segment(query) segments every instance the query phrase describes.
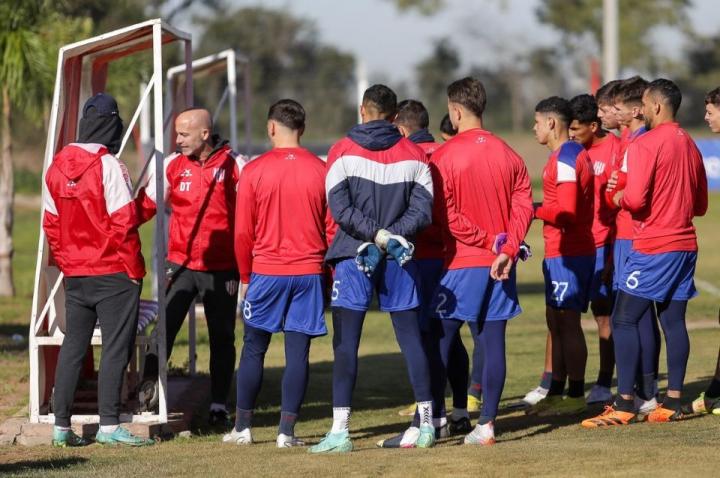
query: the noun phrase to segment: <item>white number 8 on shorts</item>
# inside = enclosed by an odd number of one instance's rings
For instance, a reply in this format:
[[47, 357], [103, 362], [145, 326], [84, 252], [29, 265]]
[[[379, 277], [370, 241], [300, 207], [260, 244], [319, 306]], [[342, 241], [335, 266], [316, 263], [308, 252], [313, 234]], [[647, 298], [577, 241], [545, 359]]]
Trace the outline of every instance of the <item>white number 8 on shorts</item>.
[[244, 299], [243, 306], [243, 315], [246, 320], [250, 320], [252, 317], [251, 303], [249, 301], [245, 300]]

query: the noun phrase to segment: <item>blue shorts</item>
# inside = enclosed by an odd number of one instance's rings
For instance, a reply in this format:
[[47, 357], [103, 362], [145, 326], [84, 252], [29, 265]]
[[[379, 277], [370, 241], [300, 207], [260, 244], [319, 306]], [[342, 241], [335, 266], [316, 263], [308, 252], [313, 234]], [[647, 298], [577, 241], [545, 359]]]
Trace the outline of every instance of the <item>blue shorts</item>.
[[433, 296], [443, 274], [444, 268], [444, 261], [441, 259], [418, 259], [416, 261], [419, 273], [419, 294], [420, 306], [419, 321], [421, 330], [426, 331], [430, 330], [431, 307], [430, 307]]
[[246, 297], [241, 306], [241, 311], [245, 323], [252, 326], [271, 333], [286, 331], [298, 332], [313, 336], [326, 335], [327, 331], [324, 315], [323, 276], [318, 274], [291, 276], [262, 275], [253, 273], [251, 277]]
[[608, 244], [597, 248], [596, 251], [595, 267], [592, 279], [590, 293], [590, 301], [603, 300], [609, 300], [611, 297], [611, 292], [610, 288], [603, 280], [603, 273], [606, 267], [607, 261], [613, 250], [612, 245]]
[[568, 309], [587, 313], [590, 295], [590, 288], [595, 268], [595, 256], [587, 256], [557, 257], [543, 260], [543, 273], [545, 280], [545, 287], [546, 305], [559, 309]]
[[694, 276], [697, 256], [697, 252], [672, 252], [656, 254], [644, 254], [633, 250], [629, 255], [622, 271], [620, 279], [620, 290], [632, 295], [658, 302], [664, 302], [669, 300], [686, 301], [698, 295], [694, 283]]
[[467, 321], [497, 321], [510, 319], [521, 313], [517, 293], [515, 268], [513, 267], [509, 279], [504, 281], [496, 281], [490, 278], [490, 267], [472, 267], [471, 268], [455, 269], [445, 271], [435, 292], [431, 304], [432, 316], [443, 319], [457, 319]]
[[419, 274], [417, 264], [413, 260], [401, 267], [392, 259], [383, 260], [370, 278], [358, 269], [354, 259], [341, 260], [336, 266], [331, 298], [331, 306], [360, 311], [367, 311], [371, 303], [373, 292], [377, 291], [381, 311], [390, 312], [409, 310], [417, 308], [420, 304], [418, 293]]
[[632, 240], [624, 239], [617, 239], [614, 244], [613, 251], [613, 262], [614, 266], [613, 277], [613, 291], [617, 291], [620, 283], [620, 275], [622, 274], [624, 266], [628, 256], [632, 250]]

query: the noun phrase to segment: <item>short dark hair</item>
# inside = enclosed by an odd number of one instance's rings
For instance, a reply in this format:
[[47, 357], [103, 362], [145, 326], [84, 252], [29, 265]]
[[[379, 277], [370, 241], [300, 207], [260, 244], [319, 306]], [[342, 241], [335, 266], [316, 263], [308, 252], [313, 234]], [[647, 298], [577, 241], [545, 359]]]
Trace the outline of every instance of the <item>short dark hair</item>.
[[719, 108], [720, 108], [720, 87], [718, 87], [708, 92], [705, 97], [705, 104], [712, 104]]
[[281, 99], [273, 104], [269, 109], [268, 116], [268, 120], [274, 120], [295, 131], [303, 130], [305, 127], [305, 111], [301, 104], [294, 100], [290, 99]]
[[397, 97], [394, 91], [385, 85], [379, 84], [375, 84], [366, 89], [363, 95], [362, 104], [376, 109], [378, 113], [388, 118], [394, 115], [397, 111]]
[[553, 96], [548, 98], [547, 98], [540, 101], [535, 108], [535, 112], [546, 114], [554, 114], [563, 122], [567, 125], [571, 122], [572, 112], [568, 100], [557, 96]]
[[598, 106], [594, 97], [589, 94], [582, 94], [572, 98], [569, 102], [572, 116], [572, 120], [576, 120], [582, 124], [588, 125], [594, 122], [600, 123], [598, 116]]
[[478, 117], [481, 117], [485, 109], [487, 101], [487, 97], [485, 89], [482, 83], [479, 79], [471, 77], [465, 77], [450, 84], [447, 88], [447, 95], [450, 102], [456, 103], [461, 105], [470, 111]]
[[639, 76], [634, 76], [622, 81], [618, 86], [616, 92], [615, 101], [627, 104], [633, 104], [640, 105], [642, 102], [642, 97], [649, 84], [649, 82]]
[[598, 104], [614, 104], [614, 100], [617, 90], [617, 88], [623, 80], [617, 79], [608, 82], [603, 85], [596, 91], [595, 96], [596, 100]]
[[679, 109], [682, 99], [682, 95], [680, 89], [675, 83], [667, 79], [661, 78], [650, 82], [647, 89], [651, 94], [660, 96], [665, 104], [671, 108], [674, 116]]
[[397, 106], [397, 115], [395, 122], [409, 128], [412, 132], [428, 128], [429, 124], [429, 114], [422, 102], [412, 99], [408, 99], [400, 102]]
[[445, 134], [449, 136], [455, 136], [458, 131], [453, 126], [448, 113], [446, 113], [443, 117], [440, 123], [440, 131]]

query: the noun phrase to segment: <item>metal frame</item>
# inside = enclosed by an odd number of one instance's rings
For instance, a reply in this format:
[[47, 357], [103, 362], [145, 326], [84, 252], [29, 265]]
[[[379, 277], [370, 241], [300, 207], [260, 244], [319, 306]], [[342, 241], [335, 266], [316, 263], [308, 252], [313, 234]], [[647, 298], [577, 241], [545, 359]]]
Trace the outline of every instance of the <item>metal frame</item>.
[[[187, 104], [192, 104], [191, 35], [175, 28], [159, 19], [154, 19], [61, 47], [59, 52], [57, 72], [48, 132], [43, 171], [47, 171], [56, 153], [65, 144], [60, 144], [58, 125], [61, 115], [66, 113], [66, 107], [76, 107], [83, 104], [89, 95], [82, 91], [90, 86], [92, 61], [103, 55], [112, 54], [105, 62], [151, 48], [153, 57], [153, 76], [127, 129], [128, 135], [138, 118], [139, 112], [150, 98], [151, 89], [153, 108], [155, 134], [153, 155], [156, 160], [157, 211], [164, 210], [164, 193], [163, 168], [164, 162], [163, 117], [162, 44], [178, 41], [184, 42], [185, 64], [187, 79], [185, 92]], [[44, 380], [44, 365], [41, 354], [43, 346], [61, 346], [64, 336], [61, 329], [64, 313], [62, 309], [64, 298], [59, 292], [63, 274], [54, 266], [48, 264], [49, 253], [42, 223], [45, 208], [41, 208], [40, 231], [29, 336], [30, 372], [30, 422], [35, 423], [51, 423], [55, 420], [53, 414], [40, 414], [41, 384]], [[165, 336], [166, 332], [164, 277], [161, 269], [154, 274], [158, 285], [158, 325], [159, 379], [159, 414], [121, 415], [121, 421], [167, 423], [167, 373]], [[68, 98], [74, 98], [64, 87], [66, 68], [71, 69], [70, 60], [82, 61], [77, 97], [78, 105], [68, 103]], [[81, 423], [98, 422], [98, 415], [75, 415], [72, 422]], [[161, 257], [166, 253], [165, 235], [159, 234], [156, 246]], [[156, 213], [156, 231], [164, 230], [165, 215]], [[101, 337], [93, 336], [92, 345], [101, 345]], [[145, 344], [147, 338], [139, 337], [137, 341], [139, 345]], [[77, 124], [71, 124], [73, 133], [77, 132]], [[48, 193], [43, 187], [43, 195]]]

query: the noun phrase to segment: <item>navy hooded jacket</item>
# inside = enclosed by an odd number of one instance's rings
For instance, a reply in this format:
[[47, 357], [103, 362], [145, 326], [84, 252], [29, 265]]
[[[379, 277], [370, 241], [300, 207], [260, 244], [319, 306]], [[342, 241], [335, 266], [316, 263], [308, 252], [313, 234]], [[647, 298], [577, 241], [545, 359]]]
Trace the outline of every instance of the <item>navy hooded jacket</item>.
[[327, 164], [326, 189], [329, 207], [333, 218], [339, 227], [329, 248], [326, 259], [329, 263], [356, 256], [358, 247], [364, 242], [373, 242], [376, 234], [381, 228], [412, 240], [417, 233], [432, 222], [433, 185], [427, 158], [423, 150], [401, 135], [394, 125], [384, 119], [353, 126], [347, 137], [337, 142], [329, 151]]

